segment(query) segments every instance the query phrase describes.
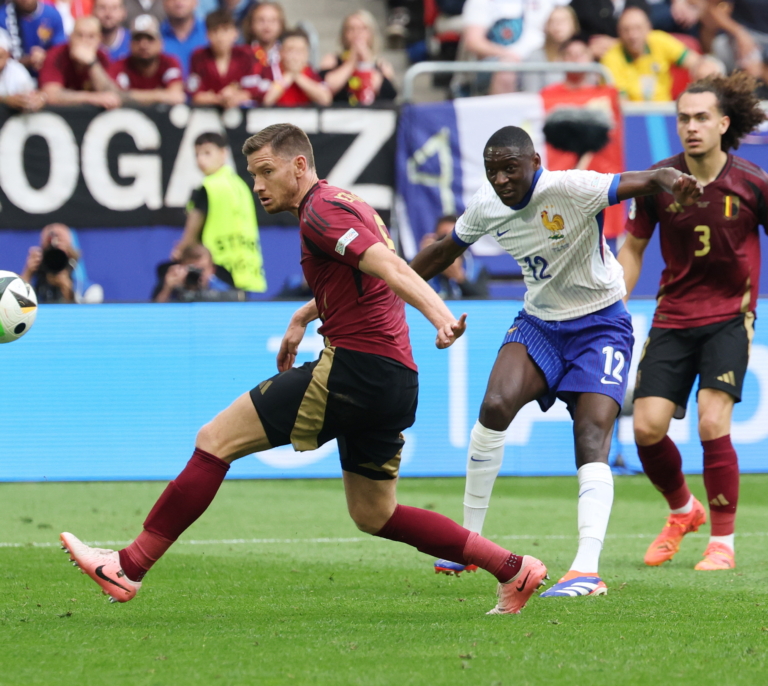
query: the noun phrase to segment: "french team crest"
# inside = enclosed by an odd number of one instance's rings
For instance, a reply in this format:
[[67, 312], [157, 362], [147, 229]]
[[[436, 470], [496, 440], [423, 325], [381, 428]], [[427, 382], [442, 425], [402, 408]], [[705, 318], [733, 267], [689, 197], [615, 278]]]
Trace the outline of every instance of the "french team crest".
[[547, 210], [543, 210], [540, 214], [544, 227], [553, 234], [549, 236], [549, 240], [561, 240], [565, 237], [561, 234], [564, 228], [564, 221], [561, 215], [555, 213], [551, 220]]
[[724, 199], [724, 205], [723, 210], [725, 219], [733, 219], [738, 216], [740, 204], [740, 199], [738, 196], [726, 195]]

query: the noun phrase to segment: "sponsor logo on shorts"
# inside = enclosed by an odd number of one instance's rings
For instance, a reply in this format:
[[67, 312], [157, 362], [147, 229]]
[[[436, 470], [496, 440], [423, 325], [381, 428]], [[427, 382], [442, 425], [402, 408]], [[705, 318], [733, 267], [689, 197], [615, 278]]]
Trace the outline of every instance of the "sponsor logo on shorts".
[[736, 386], [736, 380], [735, 375], [733, 371], [730, 371], [716, 377], [718, 381], [728, 384], [732, 386]]
[[336, 246], [335, 251], [341, 255], [345, 255], [346, 247], [360, 234], [354, 229], [350, 228], [338, 241]]

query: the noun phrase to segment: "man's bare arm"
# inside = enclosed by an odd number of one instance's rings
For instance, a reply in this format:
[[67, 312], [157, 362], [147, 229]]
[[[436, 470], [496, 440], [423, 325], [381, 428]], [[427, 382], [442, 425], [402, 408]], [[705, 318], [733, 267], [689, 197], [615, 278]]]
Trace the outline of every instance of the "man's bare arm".
[[427, 281], [446, 269], [460, 256], [466, 251], [467, 247], [457, 244], [450, 234], [440, 240], [436, 241], [422, 249], [410, 263], [410, 268]]
[[622, 200], [665, 192], [672, 194], [677, 202], [684, 206], [690, 205], [698, 199], [703, 193], [703, 186], [693, 176], [668, 167], [653, 170], [626, 172], [621, 174], [617, 192], [618, 199]]
[[642, 266], [644, 252], [649, 242], [649, 239], [641, 239], [637, 238], [631, 234], [627, 233], [625, 241], [620, 250], [617, 258], [623, 269], [627, 294], [625, 298], [625, 303], [631, 294], [638, 281]]

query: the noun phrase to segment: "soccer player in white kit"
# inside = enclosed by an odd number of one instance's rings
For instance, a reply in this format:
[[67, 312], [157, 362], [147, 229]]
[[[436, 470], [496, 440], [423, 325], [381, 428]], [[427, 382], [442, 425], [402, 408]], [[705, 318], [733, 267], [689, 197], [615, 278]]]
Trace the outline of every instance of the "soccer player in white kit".
[[[575, 170], [551, 172], [544, 169], [527, 132], [510, 125], [494, 132], [483, 150], [487, 181], [475, 194], [450, 235], [419, 252], [410, 266], [426, 280], [441, 272], [485, 233], [493, 236], [520, 264], [527, 288], [523, 309], [507, 332], [493, 368], [469, 445], [464, 503], [464, 527], [481, 533], [494, 482], [502, 464], [507, 429], [521, 407], [536, 399], [544, 412], [559, 398], [566, 402], [574, 423], [575, 454], [579, 486], [578, 515], [579, 549], [570, 570], [541, 597], [565, 597], [606, 594], [607, 588], [597, 570], [613, 500], [613, 481], [608, 459], [613, 427], [625, 394], [633, 344], [632, 323], [622, 301], [626, 292], [621, 268], [605, 242], [602, 231], [604, 208], [625, 199], [667, 191], [682, 205], [690, 205], [703, 193], [695, 178], [672, 168], [614, 174]], [[436, 570], [455, 574], [465, 570], [464, 566], [448, 560], [437, 560]]]

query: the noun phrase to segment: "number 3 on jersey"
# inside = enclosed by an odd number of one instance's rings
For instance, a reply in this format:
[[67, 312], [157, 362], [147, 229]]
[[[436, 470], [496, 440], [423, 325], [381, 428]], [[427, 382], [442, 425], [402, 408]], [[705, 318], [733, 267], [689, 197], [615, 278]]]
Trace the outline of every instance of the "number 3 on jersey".
[[602, 350], [602, 354], [606, 356], [603, 371], [604, 375], [601, 379], [601, 383], [608, 385], [619, 385], [624, 381], [621, 373], [625, 364], [625, 358], [622, 352], [616, 350], [611, 346], [605, 346]]
[[388, 248], [393, 251], [396, 251], [395, 245], [389, 234], [385, 224], [379, 215], [374, 213], [374, 219], [383, 238]]

